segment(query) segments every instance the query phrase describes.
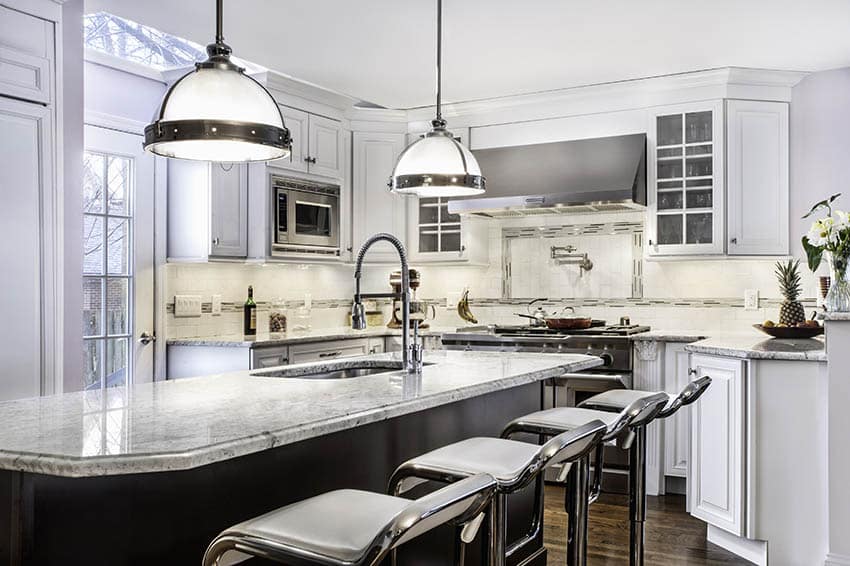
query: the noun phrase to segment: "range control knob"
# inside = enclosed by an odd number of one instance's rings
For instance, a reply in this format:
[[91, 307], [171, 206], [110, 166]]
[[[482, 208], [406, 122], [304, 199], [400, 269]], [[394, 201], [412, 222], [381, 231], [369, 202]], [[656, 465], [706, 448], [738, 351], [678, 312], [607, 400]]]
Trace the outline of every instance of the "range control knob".
[[604, 366], [608, 367], [612, 365], [614, 361], [613, 356], [609, 353], [602, 353], [599, 357], [603, 360]]

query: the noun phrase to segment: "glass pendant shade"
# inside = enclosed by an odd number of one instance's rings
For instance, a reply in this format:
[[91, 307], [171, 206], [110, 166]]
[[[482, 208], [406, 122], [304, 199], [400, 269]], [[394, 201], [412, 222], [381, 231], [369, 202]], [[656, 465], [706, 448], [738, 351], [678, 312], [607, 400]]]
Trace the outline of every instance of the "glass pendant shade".
[[398, 159], [390, 181], [390, 187], [392, 191], [403, 194], [415, 194], [421, 197], [442, 197], [478, 195], [484, 192], [484, 179], [478, 164], [472, 153], [446, 130], [436, 128], [407, 147]]

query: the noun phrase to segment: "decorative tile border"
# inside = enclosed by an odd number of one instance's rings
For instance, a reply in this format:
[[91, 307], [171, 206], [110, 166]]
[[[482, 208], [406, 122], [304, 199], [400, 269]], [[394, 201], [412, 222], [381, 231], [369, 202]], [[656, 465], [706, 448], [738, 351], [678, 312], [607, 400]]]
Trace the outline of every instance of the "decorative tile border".
[[643, 222], [610, 222], [608, 223], [570, 224], [555, 226], [529, 227], [502, 227], [502, 238], [554, 238], [593, 235], [614, 235], [631, 234], [643, 232]]

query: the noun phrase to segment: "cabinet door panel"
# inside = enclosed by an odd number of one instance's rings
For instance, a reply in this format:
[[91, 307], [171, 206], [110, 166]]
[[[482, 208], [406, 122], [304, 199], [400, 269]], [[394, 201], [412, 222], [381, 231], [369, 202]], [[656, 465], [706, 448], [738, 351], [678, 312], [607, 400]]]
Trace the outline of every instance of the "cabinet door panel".
[[247, 257], [247, 211], [248, 203], [247, 166], [234, 164], [228, 169], [226, 164], [210, 163], [211, 248], [210, 255], [221, 257]]
[[744, 534], [744, 366], [741, 360], [699, 355], [694, 355], [691, 364], [699, 376], [711, 376], [712, 383], [706, 392], [692, 408], [692, 425], [690, 479], [688, 486], [692, 514], [708, 523], [740, 536]]
[[[672, 416], [664, 420], [665, 448], [664, 474], [669, 476], [686, 477], [690, 445], [690, 406], [681, 409]], [[670, 343], [666, 345], [664, 377], [664, 390], [671, 394], [678, 394], [687, 384], [690, 378], [689, 374], [690, 356], [684, 349], [684, 345]]]
[[53, 53], [53, 24], [39, 18], [0, 6], [0, 94], [6, 94], [18, 98], [48, 104], [51, 100], [51, 72]]
[[312, 114], [309, 118], [309, 133], [308, 138], [309, 156], [311, 160], [309, 167], [310, 173], [332, 177], [342, 177], [341, 127], [339, 122]]
[[788, 124], [788, 103], [730, 100], [727, 103], [727, 122], [729, 253], [735, 255], [783, 255], [789, 253], [788, 210], [789, 205]]
[[308, 164], [306, 160], [308, 156], [308, 124], [309, 116], [307, 112], [280, 105], [284, 120], [285, 126], [289, 129], [292, 140], [292, 149], [289, 157], [271, 162], [273, 165], [295, 171], [307, 172], [308, 168]]

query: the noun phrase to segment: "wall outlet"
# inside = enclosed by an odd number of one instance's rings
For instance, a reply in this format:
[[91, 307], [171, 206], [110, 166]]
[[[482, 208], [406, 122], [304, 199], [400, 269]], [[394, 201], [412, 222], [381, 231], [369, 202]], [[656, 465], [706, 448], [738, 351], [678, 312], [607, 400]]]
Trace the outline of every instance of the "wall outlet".
[[745, 310], [757, 310], [759, 307], [759, 291], [756, 289], [748, 289], [744, 291], [744, 306]]
[[222, 296], [219, 294], [215, 294], [211, 296], [211, 315], [221, 315], [222, 311]]
[[175, 302], [174, 313], [175, 317], [197, 317], [201, 316], [201, 309], [202, 297], [198, 295], [175, 295]]

